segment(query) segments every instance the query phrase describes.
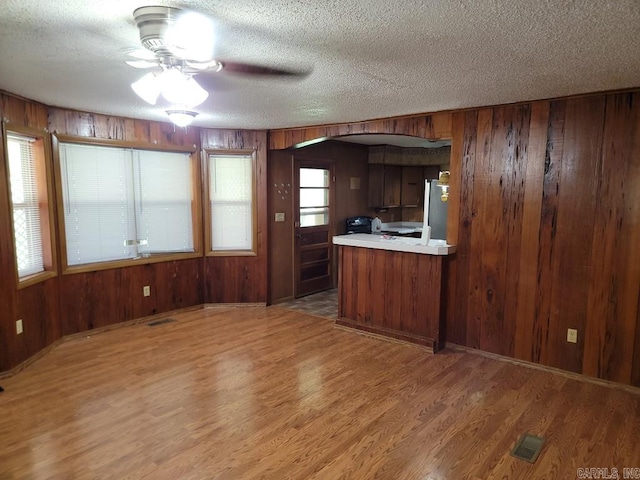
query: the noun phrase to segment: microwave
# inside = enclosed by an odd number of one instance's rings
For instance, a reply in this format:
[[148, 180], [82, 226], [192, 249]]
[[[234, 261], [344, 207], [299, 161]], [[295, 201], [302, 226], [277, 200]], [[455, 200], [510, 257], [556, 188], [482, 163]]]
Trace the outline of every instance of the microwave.
[[350, 217], [346, 219], [346, 234], [359, 233], [372, 233], [372, 222], [373, 218], [368, 216], [356, 216], [354, 217]]

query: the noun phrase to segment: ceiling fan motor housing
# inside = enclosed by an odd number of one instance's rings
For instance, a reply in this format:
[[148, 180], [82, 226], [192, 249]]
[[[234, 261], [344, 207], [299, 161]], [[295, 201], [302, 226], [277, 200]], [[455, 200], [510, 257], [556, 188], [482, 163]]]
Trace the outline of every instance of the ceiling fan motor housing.
[[182, 11], [176, 8], [161, 6], [147, 6], [136, 9], [133, 13], [139, 32], [142, 45], [149, 50], [160, 56], [171, 56], [171, 51], [164, 39], [169, 28], [175, 23], [177, 18]]

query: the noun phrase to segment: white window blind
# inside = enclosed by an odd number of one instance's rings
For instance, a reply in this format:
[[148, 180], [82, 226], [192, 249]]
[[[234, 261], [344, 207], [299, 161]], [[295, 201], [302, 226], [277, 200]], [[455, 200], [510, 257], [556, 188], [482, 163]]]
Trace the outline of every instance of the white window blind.
[[189, 155], [185, 153], [150, 151], [80, 144], [60, 143], [60, 153], [68, 266], [132, 258], [152, 253], [163, 253], [183, 251], [193, 251], [193, 230], [191, 210], [192, 193], [191, 166]]
[[211, 234], [213, 251], [235, 250], [253, 250], [253, 216], [253, 160], [251, 155], [209, 155], [209, 183], [211, 214]]
[[34, 140], [26, 137], [9, 134], [7, 140], [14, 234], [15, 250], [19, 278], [44, 271], [44, 262], [40, 214], [37, 167], [33, 144]]
[[191, 160], [188, 155], [167, 152], [135, 151], [136, 157], [135, 182], [137, 203], [136, 214], [138, 238], [146, 239], [147, 244], [139, 247], [140, 253], [176, 252], [193, 251], [192, 192]]

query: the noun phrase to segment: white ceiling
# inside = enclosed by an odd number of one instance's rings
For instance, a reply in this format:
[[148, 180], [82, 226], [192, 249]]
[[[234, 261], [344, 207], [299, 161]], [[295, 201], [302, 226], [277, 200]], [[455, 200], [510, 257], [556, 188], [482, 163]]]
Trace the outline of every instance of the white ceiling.
[[262, 129], [348, 122], [400, 115], [494, 104], [640, 86], [640, 0], [348, 0], [195, 0], [191, 1], [91, 0], [3, 0], [0, 4], [0, 89], [51, 105], [151, 120], [165, 120], [163, 108], [147, 105], [132, 92], [129, 85], [144, 73], [126, 65], [124, 49], [138, 46], [138, 33], [131, 14], [136, 7], [153, 4], [187, 7], [213, 17], [217, 26], [216, 50], [218, 58], [280, 67], [313, 68], [312, 74], [303, 80], [251, 79], [221, 74], [196, 77], [211, 92], [208, 100], [197, 109], [200, 113], [195, 126]]

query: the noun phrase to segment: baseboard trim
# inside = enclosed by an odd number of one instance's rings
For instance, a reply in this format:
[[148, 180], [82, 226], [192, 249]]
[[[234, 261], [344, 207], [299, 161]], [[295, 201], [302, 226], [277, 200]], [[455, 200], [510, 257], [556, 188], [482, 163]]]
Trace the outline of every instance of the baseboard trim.
[[29, 366], [45, 356], [52, 350], [64, 342], [65, 337], [61, 337], [49, 345], [40, 350], [16, 366], [11, 369], [4, 371], [0, 372], [0, 379], [7, 378], [11, 377], [17, 374]]
[[174, 315], [185, 313], [202, 309], [204, 305], [197, 305], [143, 317], [96, 328], [63, 336], [14, 367], [12, 369], [0, 372], [0, 379], [11, 377], [15, 375], [46, 355], [53, 349], [61, 344], [74, 339], [95, 335], [117, 329], [144, 323]]
[[[551, 373], [558, 374], [567, 378], [607, 387], [613, 388], [625, 391], [633, 394], [640, 395], [640, 387], [636, 387], [631, 385], [627, 385], [603, 379], [592, 377], [584, 374], [566, 371], [558, 368], [539, 364], [531, 362], [468, 347], [449, 342], [445, 342], [445, 348], [447, 349], [464, 352], [524, 367], [544, 371]], [[442, 350], [440, 353], [444, 353]]]
[[[391, 343], [418, 349], [430, 354], [433, 354], [433, 348], [417, 343], [391, 337], [387, 335], [376, 333], [366, 330], [354, 328], [350, 326], [345, 326], [338, 323], [334, 323], [334, 328], [346, 332], [388, 342]], [[318, 317], [322, 318], [326, 319], [326, 317]]]
[[433, 339], [381, 327], [363, 324], [344, 317], [340, 317], [336, 320], [336, 324], [348, 328], [364, 331], [382, 336], [390, 337], [405, 342], [420, 345], [428, 349], [433, 353], [436, 345]]

